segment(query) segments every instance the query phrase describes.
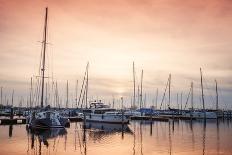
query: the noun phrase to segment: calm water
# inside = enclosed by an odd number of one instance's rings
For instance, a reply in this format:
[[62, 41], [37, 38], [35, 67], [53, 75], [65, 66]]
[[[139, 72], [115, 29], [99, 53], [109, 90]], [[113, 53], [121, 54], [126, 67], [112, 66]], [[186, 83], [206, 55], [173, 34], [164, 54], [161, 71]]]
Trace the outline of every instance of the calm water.
[[24, 155], [26, 154], [31, 155], [60, 155], [64, 154], [69, 155], [86, 155], [119, 155], [123, 154], [128, 155], [150, 155], [154, 154], [159, 155], [173, 154], [180, 155], [199, 155], [203, 154], [208, 155], [216, 155], [220, 154], [227, 155], [232, 155], [232, 121], [225, 120], [216, 121], [218, 120], [210, 120], [205, 123], [201, 121], [180, 121], [160, 122], [138, 121], [133, 121], [127, 126], [103, 124], [97, 124], [95, 123], [87, 124], [87, 129], [83, 130], [82, 123], [72, 123], [70, 128], [63, 130], [57, 130], [34, 132], [26, 130], [26, 125], [4, 126], [0, 126], [0, 154], [5, 155], [13, 155], [17, 154]]

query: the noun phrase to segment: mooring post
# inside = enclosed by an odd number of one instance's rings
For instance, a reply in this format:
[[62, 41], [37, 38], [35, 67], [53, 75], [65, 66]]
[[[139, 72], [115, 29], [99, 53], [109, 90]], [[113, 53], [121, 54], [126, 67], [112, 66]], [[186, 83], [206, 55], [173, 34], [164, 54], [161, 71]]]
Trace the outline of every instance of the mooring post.
[[85, 130], [86, 128], [86, 114], [84, 112], [84, 126], [83, 126]]
[[124, 111], [122, 109], [122, 123], [124, 123]]
[[124, 116], [123, 103], [123, 97], [121, 97], [122, 109], [121, 108], [122, 116], [122, 125], [124, 122]]
[[11, 107], [10, 118], [12, 120], [13, 120], [14, 112], [13, 107]]

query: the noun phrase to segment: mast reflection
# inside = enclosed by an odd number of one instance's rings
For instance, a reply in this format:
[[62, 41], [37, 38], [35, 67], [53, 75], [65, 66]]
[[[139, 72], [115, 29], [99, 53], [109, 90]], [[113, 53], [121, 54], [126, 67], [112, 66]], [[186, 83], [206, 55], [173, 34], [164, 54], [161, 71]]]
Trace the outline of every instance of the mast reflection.
[[[49, 139], [55, 139], [60, 136], [66, 135], [67, 133], [66, 129], [62, 128], [55, 128], [53, 129], [43, 129], [37, 130], [27, 129], [28, 135], [29, 136], [30, 134], [31, 144], [31, 153], [36, 154], [42, 155], [42, 143], [48, 150], [49, 146]], [[55, 148], [55, 144], [53, 146], [53, 151]], [[55, 141], [53, 142], [55, 143]], [[29, 153], [29, 150], [28, 151]]]

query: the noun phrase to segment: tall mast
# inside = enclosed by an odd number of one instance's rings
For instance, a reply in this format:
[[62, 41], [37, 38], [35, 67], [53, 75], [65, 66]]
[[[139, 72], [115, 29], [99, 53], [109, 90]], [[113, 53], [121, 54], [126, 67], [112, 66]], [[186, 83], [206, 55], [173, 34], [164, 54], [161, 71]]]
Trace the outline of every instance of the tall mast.
[[143, 81], [143, 71], [142, 69], [141, 76], [141, 82], [140, 95], [140, 108], [142, 108], [142, 87], [143, 83], [142, 85]]
[[177, 92], [177, 108], [179, 111], [179, 97]]
[[42, 41], [43, 45], [43, 53], [42, 66], [42, 70], [41, 68], [42, 74], [42, 86], [41, 101], [41, 108], [43, 107], [43, 103], [44, 89], [44, 83], [45, 67], [45, 56], [46, 52], [47, 36], [47, 22], [48, 8], [46, 8], [45, 19], [44, 29], [43, 42]]
[[112, 104], [114, 105], [112, 105], [114, 109], [115, 100], [113, 95], [113, 103]]
[[86, 86], [85, 93], [86, 91], [85, 95], [86, 99], [85, 97], [86, 107], [87, 109], [87, 101], [88, 95], [87, 97], [88, 93], [88, 71], [89, 67], [89, 63], [88, 61], [87, 66], [86, 71], [87, 69], [86, 76]]
[[[139, 84], [137, 88], [137, 95], [138, 95], [138, 104], [140, 106], [140, 88], [139, 88]], [[141, 108], [141, 107], [140, 107]]]
[[191, 108], [193, 111], [193, 82], [191, 82]]
[[49, 105], [47, 103], [48, 99], [47, 94], [48, 90], [47, 86], [48, 87], [46, 82], [45, 86], [46, 90], [45, 88], [46, 91], [45, 96], [45, 106]]
[[12, 108], [14, 104], [14, 89], [12, 92]]
[[168, 108], [170, 108], [170, 102], [171, 90], [171, 74], [169, 74], [169, 102], [168, 100], [169, 103]]
[[202, 71], [201, 67], [200, 69], [201, 79], [201, 89], [202, 97], [203, 109], [205, 112], [205, 106], [204, 97], [203, 84]]
[[218, 110], [218, 100], [219, 102], [218, 93], [218, 88], [217, 81], [215, 79], [216, 89], [216, 110]]
[[31, 82], [30, 85], [31, 83], [30, 88], [30, 93], [29, 100], [30, 104], [29, 102], [30, 106], [31, 109], [32, 105], [32, 76], [31, 78]]
[[181, 91], [180, 102], [181, 106], [180, 104], [181, 107], [181, 115], [182, 113], [182, 93]]
[[68, 94], [69, 94], [68, 89], [68, 80], [67, 80], [66, 93], [67, 93], [66, 96], [67, 94], [66, 98], [67, 96], [66, 101], [66, 108], [68, 108], [68, 101], [69, 103]]
[[76, 106], [77, 108], [77, 97], [78, 85], [78, 79], [76, 82], [76, 89], [75, 96]]
[[134, 87], [133, 92], [134, 90], [133, 95], [133, 108], [135, 108], [135, 72], [134, 61], [133, 63], [133, 85]]

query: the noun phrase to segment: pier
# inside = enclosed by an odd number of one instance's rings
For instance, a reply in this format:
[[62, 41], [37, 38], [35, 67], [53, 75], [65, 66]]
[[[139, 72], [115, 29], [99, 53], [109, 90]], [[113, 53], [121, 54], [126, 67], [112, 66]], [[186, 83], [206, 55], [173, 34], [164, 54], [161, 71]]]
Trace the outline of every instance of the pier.
[[[8, 118], [0, 118], [0, 125], [13, 125], [22, 124], [26, 124], [26, 118], [24, 117], [19, 118], [21, 117], [17, 118], [12, 118], [14, 119]], [[80, 122], [84, 120], [80, 117], [67, 117], [70, 121], [71, 122]]]

